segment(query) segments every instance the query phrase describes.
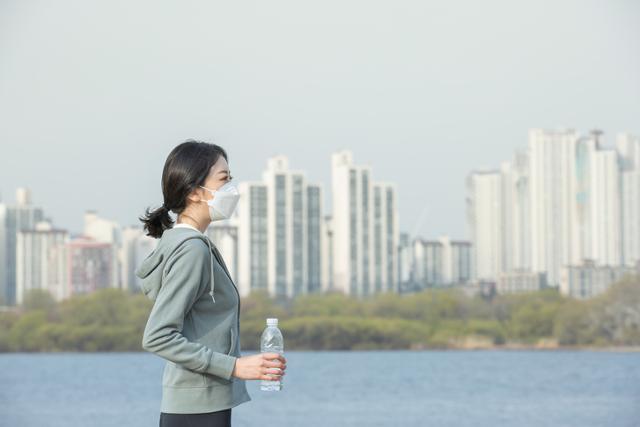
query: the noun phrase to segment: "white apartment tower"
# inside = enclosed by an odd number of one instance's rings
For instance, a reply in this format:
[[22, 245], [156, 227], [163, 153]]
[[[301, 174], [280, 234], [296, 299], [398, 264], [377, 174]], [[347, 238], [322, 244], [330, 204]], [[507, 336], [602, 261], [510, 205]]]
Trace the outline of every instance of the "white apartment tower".
[[449, 237], [442, 237], [439, 239], [443, 246], [443, 278], [445, 283], [458, 284], [468, 283], [472, 278], [471, 264], [472, 248], [470, 242], [458, 240], [450, 240]]
[[592, 260], [598, 265], [620, 265], [623, 258], [623, 247], [621, 231], [622, 223], [621, 179], [618, 153], [614, 150], [600, 148], [601, 132], [596, 130], [581, 138], [574, 130], [553, 131], [534, 129], [529, 134], [531, 199], [532, 214], [531, 225], [533, 246], [532, 267], [534, 272], [547, 272], [549, 285], [559, 286], [561, 268], [570, 265], [579, 265], [585, 260]]
[[36, 223], [44, 220], [44, 213], [42, 208], [34, 206], [31, 201], [31, 191], [27, 188], [18, 188], [16, 191], [16, 204], [11, 206], [0, 202], [0, 305], [16, 305], [16, 259], [17, 235], [19, 231], [33, 229]]
[[392, 183], [373, 182], [373, 243], [373, 280], [372, 293], [393, 291], [398, 292], [398, 254], [397, 249], [399, 245], [398, 219], [396, 213], [397, 203], [395, 199], [396, 195], [395, 187]]
[[411, 257], [413, 261], [413, 269], [411, 277], [418, 288], [447, 286], [463, 284], [471, 281], [471, 259], [472, 255], [471, 246], [468, 241], [451, 240], [448, 236], [443, 236], [436, 240], [423, 240], [417, 237], [413, 242], [413, 253]]
[[333, 276], [333, 287], [349, 295], [366, 296], [378, 291], [397, 290], [398, 266], [397, 256], [398, 238], [398, 225], [397, 204], [394, 187], [389, 184], [372, 182], [370, 166], [363, 165], [354, 165], [351, 151], [343, 150], [332, 155], [332, 176]]
[[321, 291], [322, 275], [321, 241], [322, 237], [322, 193], [320, 185], [308, 184], [304, 172], [290, 170], [287, 156], [279, 155], [268, 159], [267, 168], [263, 174], [263, 181], [267, 187], [268, 249], [268, 286], [270, 294], [277, 297], [293, 297], [311, 292], [315, 293]]
[[49, 273], [52, 254], [52, 250], [55, 246], [64, 244], [69, 241], [69, 235], [66, 230], [54, 229], [49, 221], [41, 221], [36, 224], [34, 229], [18, 231], [16, 247], [16, 305], [22, 305], [28, 292], [36, 289], [48, 291], [54, 299], [60, 299], [61, 294], [49, 281]]
[[472, 271], [474, 271], [475, 279], [491, 281], [496, 280], [503, 267], [503, 244], [504, 226], [503, 217], [504, 213], [502, 189], [502, 179], [500, 171], [477, 171], [470, 174], [467, 179], [467, 208], [468, 222], [472, 244]]
[[592, 241], [591, 256], [599, 265], [618, 266], [622, 264], [622, 252], [620, 182], [620, 172], [617, 152], [612, 149], [600, 149], [593, 152], [590, 159], [591, 175], [590, 179], [591, 183], [592, 197], [590, 206], [591, 212], [591, 231]]
[[438, 241], [429, 241], [418, 238], [413, 241], [414, 265], [414, 271], [413, 278], [420, 288], [424, 288], [440, 286], [444, 284], [444, 264], [442, 243]]
[[518, 151], [511, 161], [502, 163], [499, 170], [493, 170], [472, 172], [467, 179], [467, 203], [468, 221], [471, 237], [472, 264], [476, 279], [488, 281], [496, 281], [502, 272], [529, 269], [531, 264], [530, 194], [529, 179], [529, 159], [526, 152]]
[[526, 270], [530, 269], [531, 261], [530, 197], [529, 180], [529, 160], [526, 152], [518, 151], [511, 162], [503, 162], [500, 169], [501, 178], [501, 194], [499, 203], [503, 220], [501, 238], [501, 271]]
[[238, 183], [238, 188], [241, 195], [237, 207], [237, 238], [238, 246], [237, 275], [235, 279], [241, 297], [246, 297], [253, 291], [259, 291], [268, 292], [268, 284], [269, 266], [272, 261], [269, 257], [268, 238], [269, 234], [268, 225], [268, 188], [266, 184], [261, 182], [247, 182]]
[[567, 264], [578, 263], [581, 258], [580, 228], [584, 226], [586, 220], [579, 215], [578, 182], [577, 177], [584, 173], [578, 168], [577, 156], [578, 134], [573, 130], [552, 130], [532, 129], [529, 133], [529, 162], [531, 209], [531, 236], [532, 244], [531, 267], [534, 272], [547, 272], [547, 278], [550, 285], [557, 286], [559, 282], [560, 267]]

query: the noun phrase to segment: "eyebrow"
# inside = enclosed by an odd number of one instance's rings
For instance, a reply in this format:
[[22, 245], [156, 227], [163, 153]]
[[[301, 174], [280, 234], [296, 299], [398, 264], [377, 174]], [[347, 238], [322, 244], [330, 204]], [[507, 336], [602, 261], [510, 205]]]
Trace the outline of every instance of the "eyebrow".
[[227, 170], [222, 170], [218, 172], [218, 174], [222, 173], [226, 173], [229, 174], [229, 171]]

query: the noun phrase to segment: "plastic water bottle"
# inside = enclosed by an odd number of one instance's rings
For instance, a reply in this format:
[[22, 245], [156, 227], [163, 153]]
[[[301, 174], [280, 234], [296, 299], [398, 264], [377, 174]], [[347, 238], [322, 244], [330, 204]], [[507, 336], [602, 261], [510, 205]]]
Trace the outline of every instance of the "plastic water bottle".
[[[261, 336], [261, 353], [270, 352], [274, 352], [282, 355], [284, 351], [284, 343], [282, 334], [278, 327], [278, 318], [266, 318], [266, 327]], [[276, 381], [262, 380], [261, 383], [261, 391], [280, 391], [282, 387], [282, 379]]]

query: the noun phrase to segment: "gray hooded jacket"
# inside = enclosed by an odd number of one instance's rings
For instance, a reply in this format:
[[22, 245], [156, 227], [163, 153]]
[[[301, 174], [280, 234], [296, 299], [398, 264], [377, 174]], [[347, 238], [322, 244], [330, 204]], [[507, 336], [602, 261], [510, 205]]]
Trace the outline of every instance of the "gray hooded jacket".
[[240, 355], [239, 317], [240, 299], [238, 291], [218, 250], [206, 235], [189, 228], [174, 228], [165, 230], [156, 247], [141, 264], [135, 273], [141, 280], [141, 291], [154, 302], [145, 327], [142, 340], [142, 348], [166, 359], [162, 381], [162, 392], [161, 412], [172, 413], [198, 413], [218, 411], [236, 406], [251, 399], [246, 389], [245, 381], [232, 376], [236, 360]]

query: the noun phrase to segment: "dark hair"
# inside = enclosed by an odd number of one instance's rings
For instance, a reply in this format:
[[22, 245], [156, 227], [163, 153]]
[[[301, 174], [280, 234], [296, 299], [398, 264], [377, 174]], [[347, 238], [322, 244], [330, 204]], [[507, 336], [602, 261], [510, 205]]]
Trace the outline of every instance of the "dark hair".
[[147, 235], [156, 238], [160, 238], [166, 229], [172, 228], [173, 222], [169, 214], [170, 211], [179, 214], [186, 208], [187, 196], [197, 187], [204, 184], [211, 168], [218, 160], [221, 155], [228, 161], [227, 153], [223, 148], [215, 144], [189, 139], [175, 147], [168, 156], [164, 165], [161, 184], [164, 201], [162, 206], [150, 212], [150, 208], [146, 208], [145, 215], [138, 219], [144, 223], [144, 230], [148, 231]]

